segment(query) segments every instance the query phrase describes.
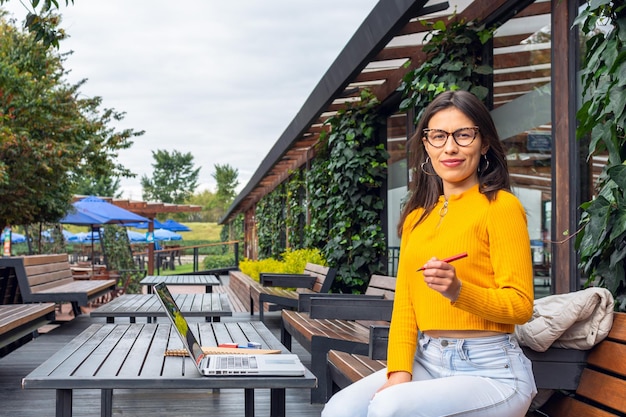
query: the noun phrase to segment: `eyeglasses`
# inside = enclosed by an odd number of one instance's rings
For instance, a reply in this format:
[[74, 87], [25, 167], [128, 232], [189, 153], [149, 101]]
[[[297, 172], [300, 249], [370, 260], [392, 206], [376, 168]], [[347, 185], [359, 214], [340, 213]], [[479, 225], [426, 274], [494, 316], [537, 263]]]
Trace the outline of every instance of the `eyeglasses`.
[[423, 129], [426, 139], [431, 146], [438, 148], [444, 147], [450, 134], [458, 146], [465, 147], [469, 146], [474, 140], [479, 130], [475, 125], [474, 127], [466, 127], [458, 129], [453, 132], [448, 132], [441, 129]]

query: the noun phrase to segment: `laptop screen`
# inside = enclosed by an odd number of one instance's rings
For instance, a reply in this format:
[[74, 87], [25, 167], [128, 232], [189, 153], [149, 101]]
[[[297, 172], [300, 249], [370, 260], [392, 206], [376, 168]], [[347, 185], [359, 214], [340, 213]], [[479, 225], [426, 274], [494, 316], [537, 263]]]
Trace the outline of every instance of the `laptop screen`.
[[154, 285], [155, 292], [161, 301], [171, 322], [175, 326], [180, 337], [187, 350], [194, 360], [197, 365], [199, 365], [204, 356], [204, 354], [200, 345], [189, 327], [188, 323], [182, 314], [167, 286], [162, 282], [161, 282]]

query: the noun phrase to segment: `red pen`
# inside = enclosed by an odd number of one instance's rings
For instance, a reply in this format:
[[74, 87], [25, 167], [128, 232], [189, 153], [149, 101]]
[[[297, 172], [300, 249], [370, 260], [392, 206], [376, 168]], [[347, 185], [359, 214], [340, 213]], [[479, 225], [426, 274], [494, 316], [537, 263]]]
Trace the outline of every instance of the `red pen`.
[[[456, 260], [464, 258], [468, 256], [467, 252], [465, 252], [446, 258], [440, 260], [447, 263], [449, 263]], [[426, 268], [422, 267], [417, 270], [418, 272], [423, 270]]]

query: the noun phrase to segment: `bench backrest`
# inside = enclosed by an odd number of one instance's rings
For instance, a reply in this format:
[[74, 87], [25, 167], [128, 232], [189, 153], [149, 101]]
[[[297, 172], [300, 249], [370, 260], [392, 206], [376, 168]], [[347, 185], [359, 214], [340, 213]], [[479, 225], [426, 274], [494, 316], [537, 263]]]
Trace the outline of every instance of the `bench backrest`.
[[22, 303], [22, 299], [18, 284], [17, 279], [14, 268], [0, 267], [0, 305], [17, 304]]
[[315, 292], [320, 293], [327, 293], [330, 291], [331, 287], [336, 275], [336, 269], [330, 267], [312, 263], [307, 263], [304, 269], [304, 274], [309, 275], [315, 278], [315, 281], [310, 289]]
[[368, 326], [365, 322], [387, 322], [391, 320], [396, 279], [392, 277], [372, 274], [365, 294], [361, 295], [347, 294], [331, 294], [327, 296], [301, 296], [299, 302], [299, 311], [308, 311], [311, 319], [331, 319], [354, 320]]
[[45, 255], [31, 255], [20, 257], [11, 257], [0, 260], [0, 265], [13, 267], [19, 284], [20, 291], [25, 302], [31, 302], [30, 295], [51, 288], [74, 281], [72, 275], [67, 254], [49, 254]]
[[396, 277], [391, 276], [377, 275], [371, 275], [365, 294], [368, 295], [379, 295], [386, 299], [394, 299], [395, 293], [396, 281]]
[[612, 328], [607, 338], [595, 346], [590, 352], [587, 359], [587, 365], [583, 371], [577, 388], [575, 397], [558, 397], [548, 402], [544, 409], [553, 417], [578, 416], [603, 416], [624, 415], [626, 409], [626, 313], [615, 313]]

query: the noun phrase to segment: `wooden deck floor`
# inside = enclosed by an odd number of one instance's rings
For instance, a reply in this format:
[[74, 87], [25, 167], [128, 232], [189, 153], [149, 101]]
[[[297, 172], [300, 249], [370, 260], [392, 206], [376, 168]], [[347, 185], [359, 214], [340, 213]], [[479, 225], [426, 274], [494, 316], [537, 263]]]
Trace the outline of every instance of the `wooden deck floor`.
[[[96, 323], [103, 323], [104, 319], [91, 318], [86, 314], [62, 323], [57, 327], [0, 359], [0, 415], [17, 417], [46, 416], [55, 416], [55, 390], [22, 390], [21, 379], [91, 324]], [[215, 392], [204, 390], [118, 390], [114, 390], [113, 416], [199, 416], [242, 417], [244, 413], [243, 390], [222, 390]], [[320, 415], [322, 406], [309, 404], [310, 394], [308, 390], [288, 389], [286, 393], [286, 410], [288, 416], [316, 417]], [[77, 390], [74, 395], [73, 409], [75, 417], [96, 417], [100, 415], [100, 392], [96, 390]], [[269, 390], [257, 390], [255, 397], [255, 416], [269, 416]], [[279, 339], [280, 313], [266, 313], [265, 322]], [[241, 320], [258, 320], [258, 315], [252, 318], [247, 312], [236, 312], [233, 317], [223, 318], [222, 321]], [[304, 364], [308, 366], [311, 358], [304, 349], [294, 343], [293, 351], [300, 356]]]

